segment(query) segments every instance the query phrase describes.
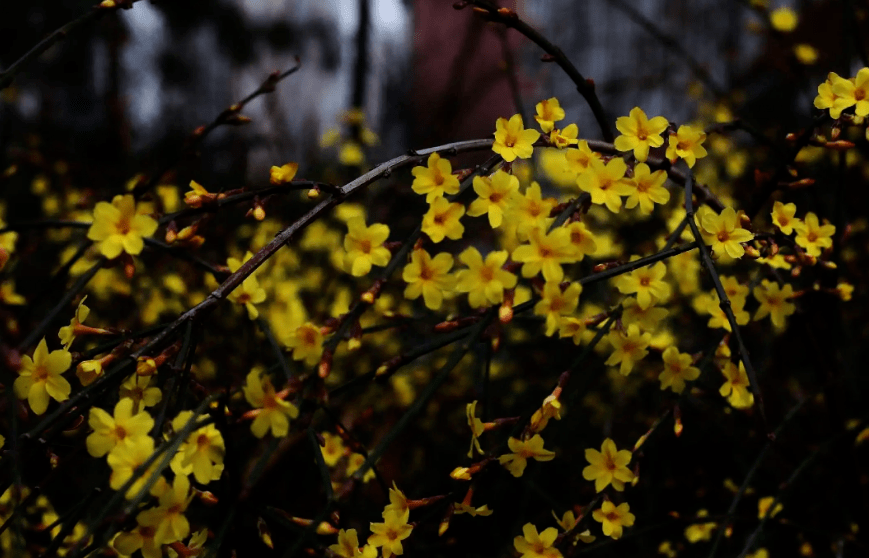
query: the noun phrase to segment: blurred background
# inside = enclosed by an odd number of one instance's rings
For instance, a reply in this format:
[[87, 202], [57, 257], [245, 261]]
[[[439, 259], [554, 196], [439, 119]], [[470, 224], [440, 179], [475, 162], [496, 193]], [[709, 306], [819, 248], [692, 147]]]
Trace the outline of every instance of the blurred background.
[[[292, 160], [309, 169], [335, 156], [336, 134], [348, 126], [345, 111], [359, 106], [370, 134], [364, 145], [367, 161], [376, 162], [414, 148], [491, 135], [496, 117], [531, 112], [536, 101], [556, 95], [584, 137], [600, 137], [584, 101], [557, 65], [540, 63], [541, 50], [516, 33], [488, 24], [447, 0], [197, 0], [173, 2], [137, 1], [132, 9], [101, 19], [45, 53], [3, 93], [0, 108], [0, 145], [38, 129], [46, 154], [100, 168], [91, 178], [99, 182], [124, 180], [176, 151], [189, 132], [256, 88], [270, 71], [288, 69], [298, 55], [302, 70], [244, 112], [255, 121], [242, 129], [221, 128], [207, 141], [198, 170], [200, 180], [218, 180], [225, 189], [244, 181], [264, 182], [269, 166]], [[671, 0], [530, 0], [508, 4], [533, 26], [562, 48], [584, 76], [593, 80], [612, 121], [638, 104], [649, 114], [661, 114], [676, 122], [691, 120], [704, 110], [726, 110], [725, 118], [744, 117], [764, 129], [771, 123], [789, 130], [808, 121], [816, 86], [831, 69], [848, 75], [856, 46], [849, 44], [847, 2]], [[48, 33], [90, 9], [92, 0], [36, 0], [6, 4], [0, 29], [0, 66], [7, 67]], [[791, 5], [800, 15], [790, 32], [773, 29], [769, 13]], [[93, 167], [71, 170], [90, 175]]]

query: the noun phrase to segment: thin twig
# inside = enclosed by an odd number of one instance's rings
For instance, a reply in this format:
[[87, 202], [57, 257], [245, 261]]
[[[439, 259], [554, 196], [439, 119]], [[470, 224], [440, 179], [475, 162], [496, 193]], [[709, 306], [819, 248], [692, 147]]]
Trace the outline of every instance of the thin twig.
[[[0, 74], [0, 92], [8, 87], [23, 69], [55, 44], [66, 38], [71, 33], [92, 20], [97, 20], [110, 11], [115, 11], [123, 6], [120, 1], [117, 6], [109, 8], [94, 7], [89, 11], [59, 28], [41, 41]], [[130, 5], [139, 0], [129, 0]]]
[[719, 298], [719, 305], [726, 316], [732, 332], [737, 342], [739, 354], [749, 379], [750, 389], [756, 398], [763, 426], [768, 435], [772, 435], [769, 428], [762, 397], [755, 370], [751, 363], [749, 353], [745, 345], [729, 299], [723, 286], [719, 274], [711, 257], [709, 249], [706, 245], [695, 221], [692, 192], [693, 174], [689, 170], [685, 187], [685, 200], [686, 212], [695, 242], [699, 248], [701, 261], [712, 279], [717, 294]]
[[631, 5], [621, 0], [608, 0], [608, 2], [624, 12], [631, 19], [656, 39], [665, 47], [684, 60], [696, 77], [719, 99], [726, 96], [724, 90], [718, 85], [704, 66], [672, 36], [665, 33], [653, 22]]
[[516, 30], [543, 49], [564, 71], [576, 86], [578, 91], [587, 102], [599, 126], [604, 139], [608, 142], [612, 142], [615, 137], [608, 118], [597, 95], [593, 81], [585, 78], [570, 61], [561, 49], [552, 43], [541, 34], [519, 18], [515, 12], [506, 8], [499, 8], [487, 0], [470, 0], [471, 4], [487, 11], [486, 17], [492, 21], [499, 23]]
[[797, 414], [806, 402], [812, 398], [804, 398], [788, 412], [774, 432], [774, 438], [768, 439], [749, 469], [748, 473], [733, 498], [719, 529], [709, 553], [708, 558], [714, 558], [718, 548], [722, 541], [725, 533], [732, 522], [735, 515], [738, 504], [744, 495], [760, 466], [765, 459], [767, 454], [772, 448], [774, 441]]

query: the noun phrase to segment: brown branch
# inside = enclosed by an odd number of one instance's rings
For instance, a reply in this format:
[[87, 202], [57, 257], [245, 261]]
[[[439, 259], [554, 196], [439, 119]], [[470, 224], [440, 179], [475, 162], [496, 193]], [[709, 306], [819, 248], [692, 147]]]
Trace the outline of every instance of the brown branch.
[[663, 32], [654, 22], [647, 18], [632, 5], [622, 0], [608, 0], [608, 2], [625, 13], [630, 18], [665, 47], [684, 60], [691, 70], [704, 85], [718, 98], [722, 98], [726, 96], [725, 92], [717, 84], [704, 66], [673, 37]]
[[[485, 0], [470, 0], [469, 3], [477, 7], [479, 12], [484, 13], [487, 19], [504, 25], [517, 31], [536, 44], [546, 52], [552, 60], [560, 66], [576, 86], [578, 91], [587, 102], [601, 130], [602, 135], [607, 142], [614, 142], [614, 133], [596, 92], [594, 82], [585, 78], [571, 62], [560, 48], [552, 43], [541, 34], [519, 18], [515, 12], [506, 8], [500, 8]], [[461, 9], [469, 2], [459, 2], [454, 6]]]
[[701, 261], [711, 277], [719, 299], [719, 306], [725, 314], [734, 336], [737, 342], [739, 354], [749, 379], [749, 386], [751, 391], [756, 397], [761, 418], [764, 428], [770, 437], [775, 435], [769, 429], [762, 396], [755, 371], [751, 363], [748, 350], [745, 345], [729, 299], [722, 284], [719, 274], [711, 257], [709, 249], [704, 242], [694, 218], [693, 195], [693, 175], [689, 170], [685, 187], [685, 203], [688, 222], [700, 252]]
[[0, 74], [0, 92], [10, 86], [17, 75], [22, 72], [25, 66], [32, 62], [55, 44], [63, 40], [71, 33], [92, 20], [97, 20], [108, 12], [123, 8], [129, 9], [136, 0], [129, 0], [112, 7], [95, 6], [88, 12], [62, 26], [38, 43], [8, 68]]
[[138, 199], [145, 193], [156, 187], [164, 175], [176, 165], [187, 154], [195, 150], [214, 129], [226, 124], [236, 124], [246, 122], [241, 117], [240, 112], [249, 102], [262, 95], [273, 92], [279, 82], [298, 71], [301, 67], [301, 62], [296, 56], [296, 65], [283, 73], [276, 71], [270, 74], [257, 89], [238, 102], [232, 105], [220, 113], [211, 123], [199, 127], [189, 136], [183, 149], [170, 161], [158, 171], [154, 173], [150, 179], [137, 185], [132, 192], [133, 196]]

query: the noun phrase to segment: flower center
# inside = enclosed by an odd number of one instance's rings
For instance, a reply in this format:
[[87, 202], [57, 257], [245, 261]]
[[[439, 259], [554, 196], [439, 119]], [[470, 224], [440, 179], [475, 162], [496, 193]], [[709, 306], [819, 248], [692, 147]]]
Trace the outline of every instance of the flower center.
[[492, 268], [485, 266], [480, 269], [480, 275], [481, 279], [485, 282], [489, 282], [493, 280], [495, 272]]
[[370, 240], [363, 240], [359, 243], [360, 251], [361, 251], [366, 254], [370, 254], [371, 253], [372, 245]]
[[124, 235], [128, 234], [131, 230], [131, 224], [129, 218], [123, 217], [117, 224], [117, 229], [118, 233]]
[[313, 346], [316, 342], [316, 335], [314, 329], [306, 328], [301, 335], [302, 342], [306, 345]]
[[114, 430], [114, 433], [116, 437], [120, 440], [124, 440], [128, 434], [123, 426], [117, 425]]
[[32, 376], [35, 382], [44, 382], [48, 379], [49, 375], [48, 370], [43, 366], [37, 366], [33, 372]]

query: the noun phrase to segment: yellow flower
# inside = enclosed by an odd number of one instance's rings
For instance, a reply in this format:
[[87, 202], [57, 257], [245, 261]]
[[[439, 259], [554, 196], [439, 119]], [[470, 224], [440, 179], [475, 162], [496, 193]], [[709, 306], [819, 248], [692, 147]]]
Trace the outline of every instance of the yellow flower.
[[817, 49], [811, 45], [806, 43], [800, 43], [793, 46], [793, 51], [795, 56], [799, 62], [805, 65], [812, 65], [816, 63], [820, 54]]
[[427, 212], [422, 218], [422, 231], [435, 243], [442, 241], [444, 237], [454, 240], [460, 239], [465, 232], [465, 227], [458, 221], [465, 213], [465, 206], [459, 203], [449, 203], [446, 198], [436, 198], [429, 207]]
[[[694, 523], [686, 528], [684, 534], [689, 543], [693, 544], [702, 541], [710, 541], [712, 533], [717, 526], [717, 523], [713, 522], [709, 522], [705, 523]], [[708, 514], [708, 510], [702, 509], [697, 512], [697, 517], [706, 517]]]
[[[244, 305], [251, 320], [255, 320], [259, 316], [259, 312], [255, 305], [264, 302], [266, 298], [266, 292], [260, 285], [254, 274], [251, 274], [237, 287], [228, 295], [228, 299], [238, 304]], [[235, 273], [241, 266], [245, 262], [251, 259], [252, 254], [249, 250], [246, 254], [243, 261], [232, 257], [228, 258], [227, 263], [231, 273]]]
[[360, 277], [370, 272], [372, 265], [387, 266], [391, 255], [389, 250], [383, 246], [389, 235], [388, 225], [376, 223], [370, 226], [366, 226], [363, 217], [354, 217], [347, 222], [348, 232], [344, 239], [345, 259], [345, 264], [353, 276]]
[[620, 363], [620, 373], [626, 377], [632, 370], [634, 365], [648, 354], [647, 348], [651, 341], [651, 333], [646, 333], [641, 331], [636, 324], [631, 324], [625, 334], [613, 329], [609, 334], [608, 339], [614, 350], [605, 363], [610, 366]]
[[162, 545], [158, 544], [154, 539], [154, 528], [139, 525], [131, 531], [119, 533], [112, 542], [112, 547], [122, 555], [129, 556], [133, 554], [136, 550], [141, 550], [143, 558], [163, 558], [163, 552]]
[[569, 232], [563, 228], [557, 228], [548, 233], [538, 228], [530, 230], [529, 243], [518, 246], [513, 252], [512, 259], [524, 264], [521, 271], [523, 277], [529, 278], [535, 276], [542, 271], [544, 279], [548, 282], [560, 282], [564, 275], [561, 264], [564, 262], [575, 261], [572, 256], [572, 249]]
[[[844, 79], [834, 72], [829, 72], [826, 80], [817, 87], [817, 94], [812, 104], [817, 108], [822, 110], [834, 108], [833, 107], [838, 96], [833, 91], [833, 84], [838, 80]], [[833, 115], [832, 110], [830, 115], [834, 118], [838, 118], [840, 114]]]
[[307, 321], [306, 323], [296, 328], [292, 335], [289, 336], [286, 341], [287, 346], [293, 350], [293, 358], [296, 360], [305, 361], [307, 365], [312, 366], [319, 362], [323, 352], [323, 336], [319, 327]]
[[812, 212], [808, 212], [803, 221], [794, 224], [794, 229], [796, 233], [795, 243], [804, 249], [807, 254], [816, 257], [821, 255], [822, 250], [831, 247], [833, 243], [832, 236], [836, 232], [836, 227], [826, 222], [820, 226], [817, 215]]
[[[731, 333], [731, 327], [726, 315], [720, 306], [717, 292], [712, 293], [704, 293], [697, 296], [692, 303], [695, 309], [699, 313], [707, 313], [711, 315], [707, 325], [711, 328], [722, 328]], [[737, 325], [746, 325], [750, 320], [750, 314], [743, 309], [747, 298], [740, 296], [733, 297], [729, 296], [732, 311]]]
[[543, 438], [538, 434], [536, 434], [526, 442], [512, 437], [508, 438], [508, 447], [512, 453], [506, 454], [499, 457], [499, 462], [515, 477], [521, 477], [527, 465], [527, 460], [532, 458], [538, 461], [550, 461], [555, 457], [555, 453], [544, 448], [544, 443]]
[[728, 402], [735, 408], [740, 409], [747, 408], [753, 406], [754, 400], [754, 396], [749, 390], [749, 381], [743, 364], [741, 361], [738, 368], [732, 361], [727, 361], [721, 373], [725, 376], [726, 381], [721, 387], [719, 391], [721, 395], [728, 398]]
[[508, 119], [498, 118], [496, 122], [496, 131], [494, 135], [495, 139], [492, 148], [494, 152], [500, 154], [506, 162], [513, 162], [517, 157], [524, 159], [530, 158], [533, 152], [533, 143], [539, 139], [540, 133], [532, 129], [524, 129], [521, 115], [517, 114]]
[[657, 550], [658, 553], [663, 555], [667, 558], [677, 558], [678, 555], [676, 551], [674, 550], [670, 541], [664, 540], [666, 541], [661, 542]]
[[579, 296], [582, 291], [582, 285], [573, 281], [563, 292], [559, 282], [546, 282], [543, 288], [541, 300], [534, 306], [534, 313], [546, 317], [546, 336], [552, 336], [558, 329], [560, 316], [574, 313], [579, 301]]
[[590, 194], [592, 203], [605, 205], [609, 210], [615, 213], [619, 212], [622, 205], [621, 196], [632, 194], [635, 189], [631, 184], [630, 179], [624, 177], [628, 166], [622, 158], [615, 158], [604, 164], [601, 160], [592, 158], [590, 162], [588, 169], [577, 177], [577, 185], [581, 190]]
[[760, 302], [760, 306], [755, 315], [753, 320], [757, 321], [769, 315], [774, 326], [779, 329], [785, 328], [785, 318], [795, 312], [796, 307], [794, 303], [787, 301], [792, 297], [794, 293], [792, 285], [786, 284], [781, 288], [778, 283], [763, 279], [760, 285], [754, 288], [753, 293], [756, 299]]
[[205, 203], [212, 203], [226, 197], [226, 195], [222, 193], [215, 194], [210, 192], [198, 182], [191, 180], [189, 186], [192, 187], [190, 191], [185, 192], [184, 203], [193, 208], [199, 208]]
[[76, 375], [83, 386], [91, 385], [98, 377], [102, 376], [104, 369], [102, 369], [116, 358], [112, 353], [100, 359], [87, 360], [79, 362], [76, 367]]
[[494, 512], [491, 510], [485, 505], [478, 507], [463, 503], [455, 503], [453, 513], [454, 515], [467, 514], [473, 517], [480, 516], [489, 516]]
[[773, 224], [784, 234], [788, 235], [792, 233], [794, 229], [794, 225], [799, 222], [795, 217], [796, 209], [796, 205], [793, 203], [784, 204], [777, 200], [774, 204], [771, 214]]
[[553, 546], [558, 536], [558, 531], [553, 527], [549, 527], [539, 534], [535, 526], [530, 523], [523, 525], [523, 536], [518, 536], [514, 538], [514, 548], [521, 554], [520, 558], [562, 558], [561, 552]]
[[537, 113], [534, 117], [543, 132], [551, 132], [554, 127], [554, 123], [565, 118], [565, 112], [556, 97], [551, 98], [537, 103], [535, 107]]
[[630, 185], [633, 189], [625, 202], [625, 208], [631, 209], [639, 205], [642, 214], [647, 215], [652, 213], [655, 203], [666, 204], [670, 198], [670, 193], [663, 185], [667, 179], [667, 173], [663, 170], [658, 170], [653, 173], [650, 172], [650, 168], [644, 163], [638, 163], [635, 167], [633, 177], [630, 181]]
[[79, 303], [77, 307], [76, 312], [69, 325], [60, 328], [58, 335], [64, 349], [68, 350], [75, 338], [76, 330], [76, 326], [80, 326], [86, 319], [90, 311], [88, 307], [84, 303], [87, 297], [86, 295]]
[[553, 509], [551, 512], [557, 523], [565, 533], [571, 531], [578, 523], [578, 521], [573, 510], [567, 510], [560, 519]]
[[771, 24], [774, 29], [781, 32], [788, 33], [796, 29], [798, 22], [797, 14], [790, 8], [786, 7], [782, 7], [772, 11], [769, 15]]
[[635, 516], [629, 512], [630, 509], [628, 503], [623, 503], [616, 507], [611, 501], [605, 500], [602, 504], [601, 508], [593, 511], [593, 518], [602, 524], [602, 530], [604, 535], [616, 539], [620, 538], [623, 533], [623, 527], [629, 527], [633, 525], [635, 521]]
[[836, 289], [836, 293], [839, 298], [843, 301], [850, 301], [852, 297], [854, 286], [846, 282], [842, 281], [837, 284]]
[[572, 250], [572, 258], [576, 261], [580, 261], [587, 255], [593, 255], [597, 250], [597, 245], [593, 234], [582, 221], [575, 221], [563, 227], [568, 231]]
[[452, 169], [450, 160], [441, 158], [437, 152], [430, 154], [426, 167], [417, 166], [412, 169], [412, 173], [415, 178], [411, 187], [416, 194], [426, 194], [426, 202], [431, 203], [435, 198], [458, 193], [460, 186], [458, 178], [452, 174]]
[[585, 456], [590, 464], [583, 469], [582, 476], [587, 480], [595, 482], [595, 491], [600, 492], [611, 483], [617, 491], [624, 491], [625, 483], [633, 480], [634, 475], [628, 467], [632, 454], [629, 450], [618, 450], [613, 440], [608, 438], [603, 441], [600, 452], [592, 448], [585, 449]]
[[518, 195], [519, 181], [516, 177], [499, 169], [491, 178], [476, 176], [473, 181], [473, 188], [479, 197], [470, 204], [467, 214], [472, 217], [488, 214], [488, 218], [490, 225], [493, 229], [498, 227], [502, 224], [503, 216], [515, 202]]
[[26, 355], [21, 357], [21, 367], [18, 372], [19, 376], [14, 382], [13, 389], [19, 399], [27, 399], [32, 411], [38, 415], [44, 414], [48, 406], [49, 397], [61, 402], [67, 400], [71, 391], [71, 387], [68, 381], [60, 375], [70, 368], [72, 357], [71, 353], [65, 350], [57, 350], [49, 352], [44, 337], [38, 345], [32, 357]]
[[361, 145], [355, 141], [348, 140], [343, 142], [340, 147], [338, 158], [340, 163], [347, 166], [361, 166], [365, 160], [365, 155]]
[[565, 338], [570, 337], [576, 345], [580, 344], [588, 331], [586, 321], [582, 319], [570, 316], [565, 316], [560, 319], [559, 326], [559, 338]]
[[426, 307], [432, 310], [437, 310], [441, 308], [445, 293], [452, 291], [455, 285], [455, 278], [449, 272], [453, 265], [453, 256], [447, 253], [439, 253], [433, 259], [426, 250], [418, 249], [411, 252], [411, 262], [407, 264], [403, 270], [402, 279], [408, 284], [404, 292], [404, 297], [413, 300], [422, 295], [424, 299]]
[[[22, 305], [26, 304], [26, 299], [20, 294], [15, 292], [15, 284], [14, 280], [8, 280], [0, 284], [0, 302], [6, 305]], [[0, 265], [0, 269], [2, 269], [2, 265]]]
[[345, 450], [341, 437], [327, 432], [323, 432], [322, 435], [326, 444], [321, 449], [325, 464], [331, 467], [335, 466], [344, 454]]
[[586, 140], [579, 140], [576, 149], [567, 150], [565, 157], [568, 169], [573, 172], [574, 178], [587, 170], [591, 164], [592, 160], [601, 160], [601, 154], [592, 151]]
[[780, 503], [776, 503], [776, 505], [771, 512], [769, 511], [776, 497], [770, 496], [759, 498], [758, 505], [758, 519], [764, 519], [765, 516], [773, 517], [779, 513], [783, 509], [783, 505]]
[[506, 251], [498, 251], [489, 253], [484, 261], [478, 250], [474, 247], [468, 247], [458, 257], [459, 261], [467, 265], [468, 269], [458, 271], [456, 288], [458, 292], [468, 292], [469, 305], [473, 308], [478, 308], [503, 302], [505, 289], [511, 289], [516, 286], [517, 278], [514, 274], [502, 269], [508, 255]]
[[697, 160], [706, 156], [706, 149], [701, 145], [706, 139], [706, 133], [688, 126], [682, 125], [675, 134], [670, 134], [670, 142], [668, 146], [666, 156], [674, 164], [679, 157], [683, 158], [690, 168], [694, 168], [694, 164]]
[[298, 170], [298, 163], [291, 162], [281, 166], [272, 166], [270, 169], [270, 182], [275, 185], [285, 184], [293, 180]]
[[652, 306], [642, 309], [639, 305], [636, 298], [629, 298], [624, 301], [622, 316], [622, 322], [626, 327], [635, 324], [642, 330], [651, 333], [656, 331], [660, 322], [669, 315], [668, 309]]
[[[112, 490], [119, 490], [133, 475], [137, 468], [144, 464], [150, 458], [154, 451], [154, 440], [149, 436], [140, 436], [130, 439], [129, 443], [118, 445], [108, 454], [107, 461], [112, 471], [109, 481]], [[150, 477], [156, 463], [134, 481], [125, 496], [128, 500], [132, 498], [139, 492]], [[151, 489], [153, 493], [157, 486]]]
[[557, 201], [552, 198], [542, 199], [540, 185], [536, 182], [532, 182], [523, 195], [517, 195], [515, 204], [510, 213], [511, 220], [515, 222], [517, 227], [517, 235], [520, 240], [526, 240], [529, 232], [536, 228], [546, 228], [551, 221], [550, 214], [553, 208], [557, 205]]
[[144, 407], [150, 407], [155, 405], [161, 400], [162, 396], [161, 390], [157, 387], [150, 385], [156, 383], [156, 378], [153, 376], [141, 376], [133, 374], [124, 381], [120, 388], [120, 398], [130, 398], [136, 406], [140, 404]]
[[640, 309], [645, 310], [656, 303], [665, 301], [669, 298], [671, 291], [670, 285], [663, 279], [666, 274], [666, 264], [662, 261], [655, 264], [634, 270], [629, 273], [619, 276], [616, 285], [619, 291], [624, 294], [636, 293], [636, 301]]
[[467, 456], [472, 459], [474, 450], [475, 448], [481, 455], [484, 453], [477, 438], [485, 432], [485, 425], [480, 419], [475, 416], [477, 402], [476, 400], [466, 405], [466, 413], [467, 421], [472, 433], [472, 438], [470, 448]]
[[549, 140], [552, 145], [559, 149], [563, 149], [571, 145], [574, 145], [578, 143], [577, 134], [578, 136], [578, 128], [576, 124], [570, 124], [562, 130], [555, 129], [550, 134]]
[[562, 405], [555, 393], [551, 394], [544, 399], [542, 406], [533, 413], [529, 425], [529, 431], [537, 433], [543, 430], [547, 426], [550, 419], [561, 420]]
[[869, 68], [861, 68], [853, 80], [847, 79], [838, 79], [832, 82], [832, 92], [836, 97], [830, 112], [832, 117], [837, 118], [841, 115], [842, 110], [855, 105], [855, 114], [858, 116], [865, 116], [869, 115]]
[[134, 412], [135, 405], [133, 399], [123, 398], [114, 407], [114, 417], [102, 409], [95, 407], [90, 408], [88, 424], [94, 431], [86, 438], [86, 444], [89, 454], [95, 457], [102, 457], [121, 444], [136, 444], [138, 438], [147, 436], [154, 424], [152, 417], [146, 412]]
[[384, 513], [391, 511], [395, 512], [400, 516], [402, 516], [409, 513], [410, 508], [406, 497], [402, 491], [398, 489], [396, 484], [393, 480], [393, 487], [389, 489], [389, 495], [390, 503], [384, 509]]
[[[346, 474], [348, 477], [353, 475], [362, 465], [366, 459], [365, 455], [358, 453], [351, 453], [348, 459], [346, 470]], [[364, 474], [361, 482], [366, 483], [375, 477], [374, 467], [369, 467]]]
[[159, 544], [170, 544], [186, 537], [189, 533], [189, 523], [184, 514], [193, 496], [190, 492], [190, 483], [186, 475], [176, 475], [171, 486], [166, 488], [160, 495], [158, 507], [145, 510], [139, 513], [136, 518], [139, 525], [154, 528], [154, 540]]
[[329, 546], [329, 550], [342, 558], [375, 558], [377, 555], [376, 547], [368, 545], [361, 548], [359, 546], [357, 533], [355, 529], [346, 530], [342, 529], [338, 533], [338, 538], [337, 543]]
[[700, 374], [700, 370], [692, 365], [693, 360], [690, 354], [680, 353], [676, 347], [670, 345], [664, 352], [662, 356], [664, 363], [664, 369], [659, 376], [662, 390], [670, 387], [674, 393], [682, 393], [685, 387], [685, 382], [696, 380]]
[[641, 162], [645, 162], [651, 147], [661, 147], [664, 142], [660, 134], [664, 132], [669, 124], [665, 117], [657, 116], [649, 120], [642, 109], [635, 107], [630, 111], [629, 116], [619, 117], [616, 122], [616, 127], [622, 134], [615, 139], [614, 146], [619, 151], [633, 151], [636, 159]]
[[270, 428], [273, 436], [278, 437], [286, 436], [289, 428], [289, 422], [288, 417], [294, 419], [298, 417], [299, 412], [295, 405], [285, 401], [277, 396], [269, 378], [266, 376], [261, 379], [258, 372], [254, 370], [249, 373], [246, 379], [246, 383], [243, 389], [246, 400], [259, 411], [251, 425], [251, 430], [256, 437], [262, 438]]
[[94, 220], [87, 233], [88, 238], [96, 242], [99, 252], [108, 259], [112, 259], [125, 252], [131, 255], [138, 255], [144, 247], [143, 237], [148, 237], [154, 234], [158, 226], [157, 221], [147, 215], [137, 214], [135, 201], [132, 195], [116, 195], [111, 203], [103, 202], [97, 202], [94, 211]]
[[725, 253], [732, 258], [741, 258], [745, 251], [741, 243], [749, 242], [755, 235], [739, 226], [736, 211], [731, 207], [725, 207], [719, 216], [712, 212], [704, 213], [701, 223], [703, 230], [708, 234], [704, 238], [705, 243], [711, 246], [712, 250], [719, 255]]
[[413, 528], [407, 522], [409, 514], [400, 515], [394, 511], [391, 510], [383, 513], [384, 523], [371, 523], [370, 528], [373, 534], [368, 539], [368, 544], [375, 548], [379, 547], [382, 548], [382, 554], [383, 558], [390, 558], [393, 554], [398, 555], [403, 554], [403, 549], [401, 541], [409, 537]]
[[[213, 424], [209, 424], [191, 433], [179, 448], [171, 463], [172, 471], [179, 475], [188, 475], [192, 472], [197, 482], [203, 485], [219, 479], [223, 470], [223, 463], [225, 452], [225, 444], [221, 433]], [[177, 432], [183, 428], [193, 415], [192, 411], [181, 411], [172, 422], [172, 427]]]

